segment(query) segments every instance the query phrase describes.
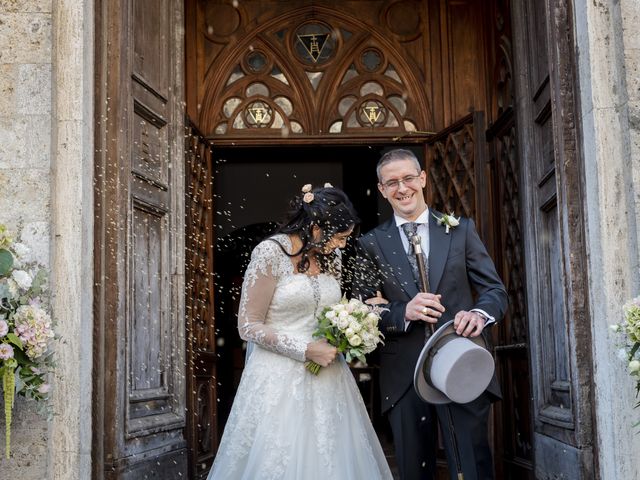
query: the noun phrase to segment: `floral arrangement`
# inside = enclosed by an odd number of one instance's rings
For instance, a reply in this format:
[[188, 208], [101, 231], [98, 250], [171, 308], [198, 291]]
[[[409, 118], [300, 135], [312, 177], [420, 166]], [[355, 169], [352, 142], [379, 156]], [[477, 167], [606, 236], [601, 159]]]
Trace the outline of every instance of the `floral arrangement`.
[[[366, 364], [365, 355], [374, 351], [378, 344], [382, 342], [383, 335], [378, 328], [378, 323], [380, 319], [381, 308], [376, 306], [370, 306], [357, 299], [348, 300], [344, 298], [335, 305], [324, 307], [318, 318], [318, 327], [313, 336], [317, 338], [324, 338], [340, 352], [345, 354], [347, 362], [351, 362], [355, 358]], [[311, 360], [305, 363], [307, 370], [316, 375], [320, 372], [321, 366]]]
[[[635, 377], [636, 385], [636, 398], [640, 393], [640, 301], [640, 297], [636, 297], [623, 306], [624, 321], [619, 324], [612, 325], [611, 329], [616, 332], [620, 332], [625, 334], [626, 338], [625, 346], [621, 352], [628, 364], [628, 370], [631, 376]], [[637, 402], [636, 407], [640, 406], [640, 402]], [[636, 426], [640, 425], [640, 421], [634, 425]]]
[[41, 402], [40, 406], [45, 404], [51, 387], [45, 380], [53, 365], [48, 350], [49, 341], [54, 337], [51, 318], [42, 305], [46, 273], [34, 263], [28, 262], [29, 250], [25, 245], [13, 241], [8, 235], [5, 226], [0, 224], [0, 377], [2, 381], [5, 421], [5, 435], [6, 439], [5, 452], [7, 459], [10, 455], [10, 432], [15, 394]]
[[449, 234], [450, 229], [456, 228], [459, 224], [460, 217], [456, 218], [453, 212], [447, 214], [443, 214], [440, 218], [434, 214], [432, 214], [437, 221], [438, 225], [445, 225], [445, 234]]

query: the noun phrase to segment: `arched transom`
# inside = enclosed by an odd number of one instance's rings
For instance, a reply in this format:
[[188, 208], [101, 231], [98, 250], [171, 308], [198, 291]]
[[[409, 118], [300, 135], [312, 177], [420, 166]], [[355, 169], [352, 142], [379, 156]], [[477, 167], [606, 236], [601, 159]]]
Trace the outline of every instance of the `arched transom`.
[[424, 91], [424, 82], [404, 57], [399, 54], [395, 44], [373, 28], [333, 11], [316, 7], [312, 10], [305, 8], [271, 21], [263, 27], [250, 32], [248, 27], [243, 41], [230, 43], [209, 68], [205, 78], [205, 93], [201, 111], [201, 125], [209, 137], [231, 137], [348, 136], [390, 136], [431, 129], [432, 117]]

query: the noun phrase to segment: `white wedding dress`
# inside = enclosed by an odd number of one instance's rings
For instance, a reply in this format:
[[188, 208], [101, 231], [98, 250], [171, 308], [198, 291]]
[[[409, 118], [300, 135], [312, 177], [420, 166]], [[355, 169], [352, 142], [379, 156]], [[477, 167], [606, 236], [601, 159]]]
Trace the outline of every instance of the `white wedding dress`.
[[[213, 466], [208, 476], [208, 480], [361, 480], [392, 479], [384, 454], [369, 419], [359, 391], [347, 364], [342, 356], [315, 376], [304, 368], [306, 344], [313, 341], [312, 334], [317, 325], [316, 314], [325, 306], [336, 303], [341, 299], [340, 285], [335, 277], [324, 273], [315, 277], [295, 272], [291, 258], [285, 255], [275, 242], [266, 239], [255, 248], [245, 275], [239, 313], [239, 329], [242, 338], [255, 344], [246, 364]], [[275, 235], [276, 239], [290, 252], [291, 244], [288, 235]]]

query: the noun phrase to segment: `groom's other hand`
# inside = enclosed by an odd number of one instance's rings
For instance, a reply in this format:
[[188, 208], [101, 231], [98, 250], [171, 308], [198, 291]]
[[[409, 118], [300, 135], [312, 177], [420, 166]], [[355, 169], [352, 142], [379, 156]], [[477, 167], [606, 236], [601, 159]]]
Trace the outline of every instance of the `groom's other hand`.
[[366, 299], [364, 303], [368, 304], [369, 305], [385, 305], [389, 303], [387, 299], [383, 297], [380, 291], [377, 291], [375, 297], [373, 297]]
[[474, 311], [469, 312], [464, 310], [457, 313], [454, 319], [454, 328], [456, 329], [456, 333], [465, 337], [476, 337], [481, 333], [485, 325], [485, 317]]
[[418, 293], [412, 300], [408, 302], [405, 312], [405, 319], [408, 321], [424, 321], [430, 323], [436, 323], [441, 316], [445, 309], [440, 300], [442, 295], [429, 293]]

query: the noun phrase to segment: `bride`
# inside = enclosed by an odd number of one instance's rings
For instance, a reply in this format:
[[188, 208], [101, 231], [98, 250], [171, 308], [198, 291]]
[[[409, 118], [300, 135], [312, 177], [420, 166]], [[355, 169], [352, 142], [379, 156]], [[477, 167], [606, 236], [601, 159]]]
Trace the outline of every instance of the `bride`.
[[[256, 345], [248, 358], [226, 427], [208, 479], [282, 480], [321, 479], [359, 480], [393, 479], [353, 377], [343, 356], [324, 340], [314, 340], [311, 336], [317, 325], [316, 315], [325, 307], [341, 300], [339, 279], [341, 266], [340, 251], [359, 220], [351, 203], [343, 192], [328, 185], [312, 191], [310, 184], [303, 187], [302, 193], [293, 200], [289, 218], [274, 236], [262, 242], [254, 249], [244, 278], [238, 318], [240, 337]], [[304, 364], [308, 359], [324, 366], [317, 377], [306, 370]]]

